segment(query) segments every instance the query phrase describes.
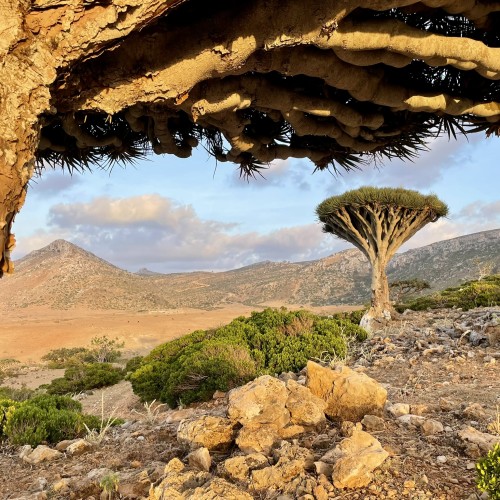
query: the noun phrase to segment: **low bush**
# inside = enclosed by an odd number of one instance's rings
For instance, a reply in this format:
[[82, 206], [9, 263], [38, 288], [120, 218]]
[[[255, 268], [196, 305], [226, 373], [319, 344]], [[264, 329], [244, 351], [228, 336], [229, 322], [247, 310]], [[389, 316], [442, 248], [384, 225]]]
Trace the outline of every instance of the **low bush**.
[[449, 288], [442, 291], [429, 295], [420, 297], [402, 304], [397, 304], [396, 309], [402, 313], [405, 309], [422, 310], [444, 308], [459, 308], [466, 310], [477, 307], [484, 307], [500, 305], [500, 274], [486, 277], [479, 281], [473, 281], [467, 282], [458, 287]]
[[488, 494], [490, 499], [495, 500], [500, 500], [500, 443], [498, 443], [488, 452], [487, 456], [481, 459], [476, 463], [477, 479], [476, 483], [479, 490]]
[[18, 401], [24, 401], [30, 398], [34, 395], [35, 391], [23, 385], [21, 388], [14, 388], [6, 386], [0, 386], [0, 400], [4, 399], [8, 399]]
[[137, 356], [130, 359], [126, 362], [125, 369], [125, 373], [128, 373], [133, 372], [137, 370], [141, 364], [144, 358], [143, 356]]
[[54, 379], [50, 384], [43, 386], [48, 394], [60, 394], [60, 395], [79, 392], [112, 385], [116, 384], [124, 377], [124, 373], [122, 369], [114, 367], [108, 363], [79, 363], [67, 368], [63, 377]]
[[67, 368], [79, 363], [109, 363], [117, 361], [121, 357], [121, 353], [120, 349], [124, 346], [124, 342], [120, 342], [118, 338], [111, 339], [105, 335], [103, 336], [97, 336], [91, 339], [89, 347], [84, 347], [62, 348], [51, 350], [40, 359], [47, 362], [49, 368], [56, 369]]
[[100, 422], [97, 417], [82, 414], [80, 403], [68, 397], [45, 395], [40, 395], [23, 402], [18, 402], [11, 400], [0, 400], [0, 438], [7, 438], [13, 444], [20, 445], [29, 444], [34, 447], [43, 442], [56, 443], [64, 439], [71, 439], [85, 435], [86, 431], [85, 423], [89, 428], [98, 428]]
[[348, 342], [353, 339], [364, 340], [367, 336], [365, 331], [347, 319], [321, 317], [306, 311], [288, 311], [283, 308], [253, 312], [249, 318], [238, 317], [229, 324], [216, 329], [195, 331], [183, 337], [159, 346], [143, 359], [136, 371], [129, 376], [134, 390], [143, 400], [159, 400], [175, 407], [180, 401], [185, 404], [209, 399], [216, 390], [226, 391], [244, 383], [262, 374], [301, 370], [309, 359], [328, 354], [345, 357]]
[[47, 366], [52, 369], [59, 369], [68, 367], [77, 362], [88, 361], [89, 359], [90, 353], [88, 349], [84, 347], [77, 347], [73, 348], [62, 348], [51, 350], [40, 359], [47, 362]]

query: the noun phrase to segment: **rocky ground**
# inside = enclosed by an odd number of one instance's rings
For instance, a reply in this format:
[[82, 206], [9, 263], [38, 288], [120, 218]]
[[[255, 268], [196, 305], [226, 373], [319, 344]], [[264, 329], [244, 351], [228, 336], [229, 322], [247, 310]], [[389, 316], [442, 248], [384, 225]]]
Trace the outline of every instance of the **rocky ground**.
[[[316, 363], [310, 364], [308, 373], [282, 374], [279, 379], [264, 377], [227, 395], [217, 393], [214, 401], [179, 410], [158, 409], [148, 413], [132, 394], [126, 381], [108, 390], [105, 397], [105, 413], [118, 406], [117, 415], [126, 418], [126, 423], [110, 430], [100, 442], [59, 443], [59, 452], [42, 448], [37, 451], [4, 446], [0, 456], [0, 498], [114, 498], [285, 499], [299, 498], [303, 500], [400, 498], [457, 500], [481, 498], [475, 487], [474, 461], [500, 438], [500, 309], [488, 308], [465, 312], [451, 310], [403, 314], [398, 321], [361, 345], [353, 346], [346, 367], [325, 371]], [[85, 409], [99, 415], [102, 396], [97, 392], [82, 399]], [[112, 491], [103, 493], [102, 478]]]

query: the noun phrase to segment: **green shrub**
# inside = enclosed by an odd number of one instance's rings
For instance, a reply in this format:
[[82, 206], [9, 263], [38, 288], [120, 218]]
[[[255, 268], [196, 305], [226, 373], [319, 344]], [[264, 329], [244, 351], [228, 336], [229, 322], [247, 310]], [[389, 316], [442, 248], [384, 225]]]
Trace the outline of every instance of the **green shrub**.
[[61, 348], [50, 351], [41, 358], [42, 360], [47, 362], [50, 369], [59, 369], [68, 367], [77, 362], [88, 361], [90, 356], [90, 352], [87, 348], [81, 347], [77, 347], [73, 348]]
[[50, 384], [43, 386], [49, 394], [63, 394], [74, 393], [116, 384], [125, 376], [122, 369], [114, 367], [108, 363], [81, 363], [68, 367], [65, 371], [64, 377], [55, 379]]
[[2, 422], [0, 437], [7, 437], [11, 443], [19, 445], [28, 444], [35, 446], [43, 442], [56, 443], [65, 439], [71, 439], [85, 435], [86, 431], [85, 423], [90, 429], [100, 427], [100, 421], [97, 417], [81, 413], [81, 404], [68, 397], [49, 395], [40, 395], [23, 402], [4, 400], [0, 401], [0, 414]]
[[30, 389], [23, 385], [21, 388], [15, 388], [4, 386], [0, 386], [0, 399], [10, 399], [16, 401], [24, 401], [32, 397], [35, 392], [33, 389]]
[[0, 439], [3, 439], [5, 436], [5, 426], [9, 418], [12, 414], [21, 404], [20, 402], [9, 399], [0, 399]]
[[180, 400], [185, 403], [209, 399], [216, 390], [226, 391], [265, 373], [271, 374], [302, 369], [309, 359], [328, 353], [343, 357], [347, 351], [347, 343], [350, 338], [361, 340], [366, 339], [366, 331], [346, 319], [319, 317], [307, 311], [288, 311], [283, 308], [253, 312], [249, 318], [238, 317], [229, 324], [213, 330], [197, 330], [183, 337], [159, 346], [143, 359], [138, 369], [129, 376], [134, 390], [143, 400], [159, 400], [175, 407]]
[[125, 370], [125, 373], [133, 372], [137, 370], [141, 364], [144, 358], [143, 356], [137, 356], [130, 359], [126, 362]]
[[479, 281], [473, 281], [467, 282], [457, 287], [449, 288], [439, 292], [426, 296], [420, 297], [403, 304], [397, 304], [396, 309], [402, 313], [405, 309], [422, 310], [444, 308], [459, 308], [466, 310], [477, 307], [495, 306], [500, 305], [500, 275], [494, 275], [484, 278]]
[[476, 480], [478, 489], [489, 494], [489, 497], [493, 500], [500, 500], [500, 443], [498, 443], [488, 452], [487, 456], [479, 460], [476, 464], [476, 470], [478, 475]]

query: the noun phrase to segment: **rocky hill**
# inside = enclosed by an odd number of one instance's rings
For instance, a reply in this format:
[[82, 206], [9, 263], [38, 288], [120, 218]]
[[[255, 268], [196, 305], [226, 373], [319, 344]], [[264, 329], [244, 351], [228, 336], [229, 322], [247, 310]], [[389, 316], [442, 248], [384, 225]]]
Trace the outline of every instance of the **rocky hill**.
[[[233, 303], [256, 305], [280, 303], [311, 305], [346, 304], [364, 304], [369, 298], [370, 267], [363, 255], [356, 249], [346, 250], [317, 261], [293, 263], [263, 262], [231, 271], [215, 273], [203, 272], [160, 274], [143, 269], [140, 273], [127, 272], [66, 241], [58, 240], [41, 249], [33, 252], [16, 262], [16, 273], [0, 281], [0, 304], [6, 308], [36, 306], [46, 306], [56, 309], [80, 307], [137, 311], [146, 310], [163, 310], [181, 307], [214, 308]], [[394, 257], [388, 268], [389, 279], [394, 280], [418, 277], [429, 281], [434, 289], [455, 285], [464, 280], [478, 277], [478, 263], [491, 263], [493, 272], [500, 270], [500, 229], [473, 234], [440, 242], [400, 254]]]

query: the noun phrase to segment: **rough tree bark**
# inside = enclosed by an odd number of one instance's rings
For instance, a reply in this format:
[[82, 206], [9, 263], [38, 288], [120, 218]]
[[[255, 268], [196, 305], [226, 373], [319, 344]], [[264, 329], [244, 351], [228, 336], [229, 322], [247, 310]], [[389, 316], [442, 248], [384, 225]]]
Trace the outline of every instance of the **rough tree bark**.
[[496, 1], [418, 0], [250, 0], [245, 2], [190, 0], [0, 0], [0, 274], [11, 271], [12, 223], [22, 205], [33, 169], [118, 158], [129, 158], [137, 153], [137, 145], [147, 143], [156, 154], [170, 153], [185, 159], [202, 139], [217, 160], [234, 162], [251, 172], [261, 164], [291, 157], [309, 158], [318, 169], [340, 166], [349, 170], [364, 154], [373, 157], [410, 156], [436, 126], [472, 125], [489, 135], [500, 134], [500, 3]]

